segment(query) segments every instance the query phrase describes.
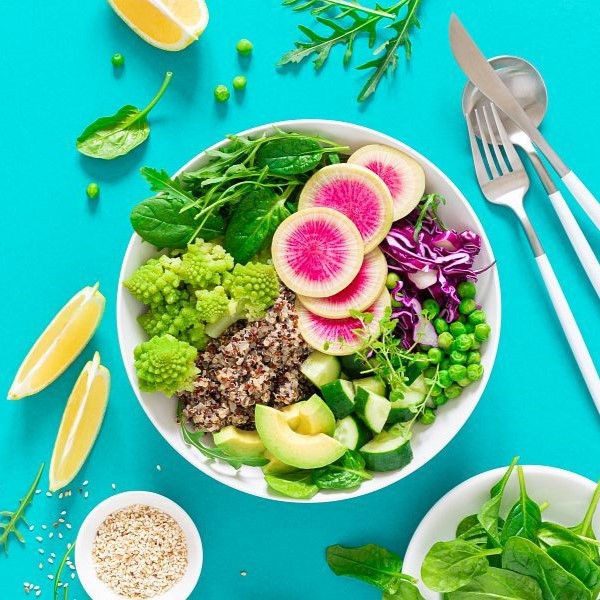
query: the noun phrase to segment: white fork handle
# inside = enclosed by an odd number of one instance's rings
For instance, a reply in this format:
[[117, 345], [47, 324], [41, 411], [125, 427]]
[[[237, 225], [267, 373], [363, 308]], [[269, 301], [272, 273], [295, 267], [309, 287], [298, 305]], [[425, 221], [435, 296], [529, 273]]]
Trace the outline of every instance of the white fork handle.
[[558, 280], [545, 253], [536, 257], [537, 263], [563, 330], [589, 390], [599, 412], [600, 412], [600, 380], [590, 354], [565, 296], [561, 288]]
[[552, 204], [583, 267], [598, 296], [600, 297], [600, 264], [584, 234], [559, 190], [549, 195]]
[[563, 182], [598, 229], [600, 229], [600, 205], [594, 196], [575, 174], [573, 171], [570, 171], [561, 178]]

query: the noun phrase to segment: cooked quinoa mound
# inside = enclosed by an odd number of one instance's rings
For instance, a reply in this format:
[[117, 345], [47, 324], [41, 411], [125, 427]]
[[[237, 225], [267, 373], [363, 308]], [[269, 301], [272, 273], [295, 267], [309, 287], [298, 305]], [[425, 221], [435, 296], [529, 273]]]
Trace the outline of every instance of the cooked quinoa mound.
[[263, 319], [253, 322], [242, 321], [234, 325], [198, 355], [197, 364], [200, 371], [194, 385], [194, 390], [180, 395], [184, 402], [184, 414], [195, 429], [210, 432], [217, 431], [228, 425], [233, 425], [246, 429], [254, 428], [254, 408], [257, 403], [279, 408], [302, 400], [312, 393], [312, 386], [300, 372], [300, 366], [311, 351], [297, 329], [297, 314], [294, 307], [294, 294], [285, 288]]

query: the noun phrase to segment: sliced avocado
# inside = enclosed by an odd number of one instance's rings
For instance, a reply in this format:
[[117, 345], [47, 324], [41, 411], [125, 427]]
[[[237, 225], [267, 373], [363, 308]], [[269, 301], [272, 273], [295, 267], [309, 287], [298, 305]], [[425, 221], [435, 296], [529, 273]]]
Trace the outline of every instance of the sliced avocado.
[[270, 407], [258, 404], [255, 409], [255, 420], [258, 433], [267, 450], [284, 463], [302, 469], [318, 468], [332, 463], [339, 459], [346, 451], [345, 446], [333, 438], [323, 433], [309, 435], [298, 433], [292, 430], [284, 413]]
[[262, 468], [264, 473], [270, 475], [280, 475], [289, 474], [298, 471], [298, 468], [286, 464], [281, 461], [268, 451], [265, 451], [264, 457], [270, 462]]
[[304, 402], [298, 402], [284, 407], [281, 410], [285, 415], [292, 429], [296, 430], [300, 423], [300, 407]]
[[332, 436], [335, 430], [335, 419], [334, 414], [322, 398], [315, 394], [306, 401], [299, 403], [300, 418], [295, 430], [299, 433], [310, 435], [319, 433], [323, 433]]
[[256, 431], [247, 431], [239, 429], [234, 426], [228, 426], [213, 434], [213, 439], [216, 447], [224, 451], [233, 457], [244, 458], [262, 457], [266, 449], [259, 436]]

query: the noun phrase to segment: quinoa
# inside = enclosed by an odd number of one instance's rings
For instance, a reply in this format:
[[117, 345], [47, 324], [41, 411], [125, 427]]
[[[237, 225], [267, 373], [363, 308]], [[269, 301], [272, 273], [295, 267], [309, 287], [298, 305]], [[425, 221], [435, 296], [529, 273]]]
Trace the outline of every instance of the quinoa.
[[116, 593], [128, 598], [150, 598], [163, 594], [179, 581], [187, 568], [187, 546], [184, 534], [177, 522], [168, 514], [153, 507], [138, 504], [127, 507], [109, 515], [98, 529], [92, 551], [97, 576]]
[[218, 339], [211, 342], [197, 358], [197, 365], [200, 370], [192, 391], [179, 395], [184, 404], [183, 413], [195, 429], [210, 432], [218, 431], [229, 424], [246, 429], [252, 429], [254, 425], [254, 408], [256, 404], [264, 404], [278, 408], [300, 401], [313, 392], [313, 387], [299, 370], [311, 350], [302, 337], [297, 326], [298, 316], [294, 307], [294, 293], [284, 288], [272, 307], [267, 312], [264, 318], [254, 322], [243, 322], [235, 324]]

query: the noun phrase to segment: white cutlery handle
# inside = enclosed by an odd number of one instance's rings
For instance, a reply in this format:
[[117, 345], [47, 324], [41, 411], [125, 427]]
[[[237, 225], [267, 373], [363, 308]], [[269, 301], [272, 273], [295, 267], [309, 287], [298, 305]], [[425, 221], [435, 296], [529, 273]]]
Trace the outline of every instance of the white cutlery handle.
[[599, 230], [600, 228], [600, 205], [593, 195], [575, 174], [573, 171], [570, 171], [561, 178], [563, 182]]
[[598, 296], [600, 297], [600, 264], [584, 234], [565, 201], [560, 190], [548, 195], [567, 235]]
[[546, 254], [535, 257], [554, 307], [563, 329], [590, 393], [599, 411], [600, 411], [600, 380], [588, 349], [557, 278], [549, 262]]

